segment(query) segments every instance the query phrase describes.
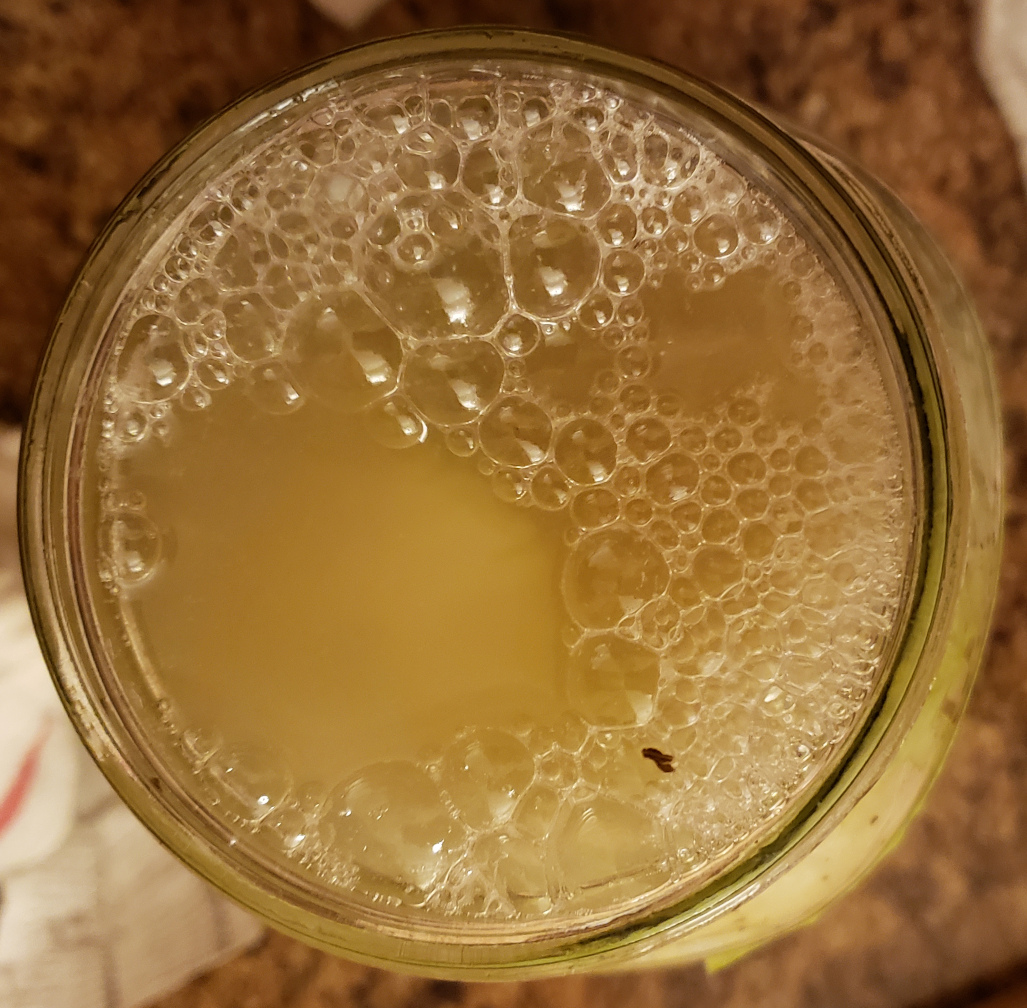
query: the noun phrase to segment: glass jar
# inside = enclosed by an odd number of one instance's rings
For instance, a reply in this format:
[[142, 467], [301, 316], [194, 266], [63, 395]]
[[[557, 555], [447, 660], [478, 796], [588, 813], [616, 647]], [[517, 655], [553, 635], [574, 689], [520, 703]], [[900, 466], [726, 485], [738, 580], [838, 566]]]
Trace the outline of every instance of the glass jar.
[[[66, 707], [95, 760], [137, 816], [191, 868], [274, 926], [324, 949], [376, 965], [451, 978], [494, 979], [620, 969], [702, 960], [715, 965], [802, 924], [858, 881], [898, 838], [941, 766], [982, 655], [996, 589], [1001, 533], [1001, 443], [996, 392], [985, 340], [960, 283], [923, 229], [888, 191], [814, 139], [796, 136], [724, 92], [668, 67], [567, 38], [502, 29], [467, 29], [385, 40], [342, 53], [241, 99], [170, 153], [128, 197], [90, 253], [57, 324], [40, 373], [24, 442], [20, 499], [22, 546], [28, 593], [41, 643]], [[82, 545], [82, 474], [91, 450], [87, 424], [103, 394], [100, 376], [120, 300], [142, 264], [152, 263], [159, 240], [218, 171], [315, 107], [324, 96], [362, 76], [434, 63], [477, 68], [514, 63], [623, 91], [665, 116], [701, 123], [743, 171], [771, 181], [775, 192], [812, 230], [884, 331], [912, 442], [918, 538], [901, 625], [894, 627], [890, 666], [861, 728], [777, 829], [703, 882], [606, 920], [515, 928], [440, 921], [428, 930], [369, 905], [355, 905], [247, 847], [246, 835], [212, 819], [189, 775], [161, 750], [145, 710], [154, 698], [124, 685], [96, 617], [88, 552]]]

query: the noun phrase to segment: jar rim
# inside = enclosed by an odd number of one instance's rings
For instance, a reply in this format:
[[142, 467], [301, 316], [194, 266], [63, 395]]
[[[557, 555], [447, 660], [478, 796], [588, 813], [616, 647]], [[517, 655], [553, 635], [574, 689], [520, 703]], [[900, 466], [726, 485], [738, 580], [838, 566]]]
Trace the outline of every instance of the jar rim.
[[[962, 543], [948, 521], [953, 489], [941, 383], [930, 352], [924, 323], [899, 266], [874, 224], [805, 145], [728, 93], [679, 70], [567, 36], [491, 27], [428, 32], [371, 42], [320, 61], [245, 95], [181, 142], [134, 188], [90, 251], [55, 326], [40, 372], [26, 429], [19, 486], [19, 519], [26, 590], [43, 651], [65, 705], [86, 745], [120, 795], [150, 830], [198, 873], [281, 928], [337, 952], [380, 965], [426, 972], [500, 975], [564, 971], [595, 956], [640, 947], [666, 933], [693, 928], [743, 902], [802, 857], [843, 817], [881, 772], [930, 685], [917, 670], [931, 640], [946, 632], [945, 620], [936, 620], [944, 567], [959, 560]], [[81, 335], [103, 333], [127, 263], [126, 255], [154, 207], [164, 202], [158, 217], [165, 220], [213, 150], [269, 116], [286, 114], [337, 81], [435, 58], [540, 59], [582, 69], [597, 77], [634, 83], [677, 107], [687, 103], [716, 128], [741, 139], [821, 215], [882, 307], [919, 395], [919, 436], [931, 446], [923, 479], [923, 533], [918, 582], [912, 593], [905, 632], [877, 705], [834, 768], [777, 834], [745, 860], [674, 904], [586, 933], [559, 932], [531, 942], [519, 937], [468, 947], [456, 942], [403, 938], [403, 961], [382, 935], [362, 923], [328, 918], [308, 894], [232, 857], [232, 843], [202, 833], [156, 777], [147, 775], [147, 755], [121, 732], [117, 714], [97, 685], [94, 651], [77, 596], [65, 516], [76, 508], [74, 472], [79, 403], [93, 368]]]

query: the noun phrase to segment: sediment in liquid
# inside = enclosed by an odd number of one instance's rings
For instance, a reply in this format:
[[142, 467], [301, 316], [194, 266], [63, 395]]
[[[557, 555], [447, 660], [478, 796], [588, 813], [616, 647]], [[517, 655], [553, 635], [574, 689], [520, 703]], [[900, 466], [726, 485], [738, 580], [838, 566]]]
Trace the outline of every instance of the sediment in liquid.
[[771, 199], [689, 131], [600, 86], [484, 72], [379, 80], [367, 94], [331, 97], [217, 180], [167, 237], [164, 259], [124, 308], [101, 418], [94, 535], [112, 635], [127, 634], [161, 707], [168, 744], [185, 754], [212, 809], [261, 847], [355, 900], [370, 899], [404, 913], [510, 919], [600, 913], [706, 877], [771, 833], [842, 750], [875, 692], [902, 595], [913, 526], [904, 432], [884, 379], [877, 339], [827, 264]]

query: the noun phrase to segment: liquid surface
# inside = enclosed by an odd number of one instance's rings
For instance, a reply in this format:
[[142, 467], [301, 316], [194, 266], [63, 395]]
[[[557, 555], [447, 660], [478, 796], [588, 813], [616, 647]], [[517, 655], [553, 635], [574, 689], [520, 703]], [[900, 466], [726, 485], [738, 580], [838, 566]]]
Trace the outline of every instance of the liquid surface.
[[904, 430], [882, 375], [882, 350], [838, 279], [783, 211], [691, 132], [596, 84], [444, 68], [327, 98], [214, 183], [166, 237], [159, 269], [143, 275], [114, 332], [95, 471], [86, 481], [97, 515], [87, 535], [102, 582], [100, 614], [111, 640], [128, 639], [121, 674], [155, 696], [167, 747], [182, 758], [203, 801], [252, 846], [350, 899], [420, 916], [506, 921], [608, 913], [696, 885], [773, 833], [839, 756], [875, 693], [903, 594], [913, 526]]

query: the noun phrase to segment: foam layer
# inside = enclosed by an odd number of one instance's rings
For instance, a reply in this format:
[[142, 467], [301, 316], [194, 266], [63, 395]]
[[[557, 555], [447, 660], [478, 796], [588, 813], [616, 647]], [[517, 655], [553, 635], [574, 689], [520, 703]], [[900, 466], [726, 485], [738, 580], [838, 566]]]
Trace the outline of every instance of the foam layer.
[[167, 253], [128, 306], [110, 366], [99, 483], [101, 577], [161, 681], [164, 656], [146, 639], [147, 603], [175, 563], [176, 522], [200, 519], [141, 494], [147, 469], [189, 453], [190, 438], [239, 438], [217, 415], [287, 416], [329, 404], [344, 436], [415, 454], [437, 443], [490, 484], [497, 506], [536, 510], [561, 536], [558, 595], [563, 628], [558, 689], [567, 709], [543, 725], [494, 726], [472, 718], [449, 742], [416, 758], [382, 759], [319, 785], [305, 785], [269, 727], [265, 751], [211, 723], [188, 723], [188, 698], [161, 691], [168, 740], [185, 753], [216, 813], [341, 893], [411, 912], [512, 919], [603, 911], [717, 869], [769, 834], [837, 755], [872, 698], [901, 599], [912, 525], [901, 428], [883, 382], [874, 340], [825, 263], [768, 196], [682, 127], [602, 87], [481, 72], [379, 80], [369, 94], [335, 96], [225, 173], [167, 237]]

